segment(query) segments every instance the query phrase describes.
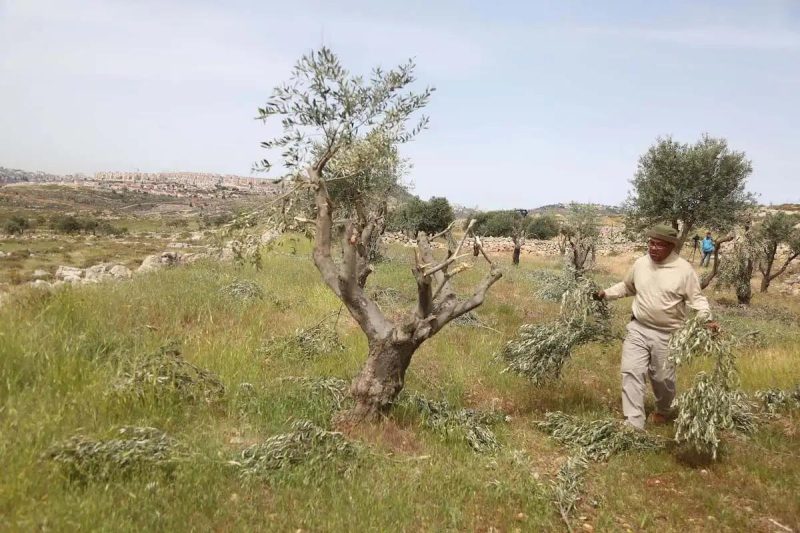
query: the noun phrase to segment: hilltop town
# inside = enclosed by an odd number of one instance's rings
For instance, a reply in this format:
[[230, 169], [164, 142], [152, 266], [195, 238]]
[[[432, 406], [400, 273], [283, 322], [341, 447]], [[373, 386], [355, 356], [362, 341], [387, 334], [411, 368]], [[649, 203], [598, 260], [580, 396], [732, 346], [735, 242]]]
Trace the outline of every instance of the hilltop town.
[[271, 181], [266, 179], [224, 174], [184, 172], [161, 172], [157, 173], [137, 172], [97, 172], [92, 175], [80, 174], [55, 175], [42, 172], [34, 172], [0, 167], [0, 185], [15, 184], [51, 184], [88, 186], [103, 189], [132, 191], [167, 195], [177, 197], [197, 197], [202, 198], [225, 197], [234, 197], [245, 194], [272, 195], [277, 191], [277, 186]]

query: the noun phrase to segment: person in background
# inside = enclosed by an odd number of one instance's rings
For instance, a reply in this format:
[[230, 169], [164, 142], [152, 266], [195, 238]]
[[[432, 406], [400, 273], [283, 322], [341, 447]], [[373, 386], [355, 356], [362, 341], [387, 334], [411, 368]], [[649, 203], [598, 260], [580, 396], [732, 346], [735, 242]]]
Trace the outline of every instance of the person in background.
[[694, 309], [712, 331], [717, 331], [719, 327], [712, 319], [708, 301], [702, 294], [698, 277], [691, 264], [674, 252], [679, 239], [676, 230], [670, 226], [657, 225], [648, 232], [648, 254], [636, 260], [622, 281], [593, 295], [598, 300], [612, 300], [634, 295], [631, 319], [626, 328], [627, 332], [622, 349], [621, 371], [622, 379], [622, 408], [627, 423], [637, 429], [644, 429], [646, 419], [644, 405], [648, 373], [656, 400], [656, 409], [650, 421], [657, 424], [668, 421], [676, 391], [676, 373], [674, 364], [669, 361], [669, 336], [682, 326], [687, 316], [687, 306]]
[[702, 255], [701, 264], [702, 267], [707, 267], [709, 264], [710, 258], [714, 251], [715, 247], [715, 243], [712, 237], [711, 232], [707, 232], [705, 237], [702, 241], [701, 246]]

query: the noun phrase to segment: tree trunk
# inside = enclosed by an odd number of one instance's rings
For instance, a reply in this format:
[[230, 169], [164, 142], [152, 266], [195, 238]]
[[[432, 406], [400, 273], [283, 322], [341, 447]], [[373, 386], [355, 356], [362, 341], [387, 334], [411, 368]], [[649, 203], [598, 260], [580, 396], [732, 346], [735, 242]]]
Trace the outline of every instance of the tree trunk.
[[367, 361], [360, 372], [353, 380], [349, 391], [357, 404], [349, 414], [356, 422], [372, 420], [388, 412], [404, 385], [405, 374], [413, 354], [420, 345], [412, 340], [407, 340], [400, 342], [393, 341], [393, 334], [387, 338], [369, 341], [369, 353]]
[[512, 259], [512, 263], [515, 265], [519, 265], [520, 261], [521, 247], [520, 245], [515, 245], [513, 252]]
[[752, 272], [754, 267], [752, 259], [748, 259], [746, 265], [745, 272], [740, 281], [736, 287], [736, 293], [739, 304], [744, 305], [750, 305], [752, 293], [751, 284]]
[[767, 275], [763, 275], [760, 286], [760, 293], [764, 293], [768, 292], [768, 289], [771, 282], [771, 279], [768, 273]]

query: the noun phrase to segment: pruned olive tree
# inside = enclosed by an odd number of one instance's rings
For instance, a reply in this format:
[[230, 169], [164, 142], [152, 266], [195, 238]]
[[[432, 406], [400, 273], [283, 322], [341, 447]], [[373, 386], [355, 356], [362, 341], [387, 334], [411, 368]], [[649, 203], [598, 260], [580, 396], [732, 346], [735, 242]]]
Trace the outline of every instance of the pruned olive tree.
[[742, 230], [738, 231], [733, 241], [731, 253], [727, 255], [719, 270], [719, 281], [720, 285], [734, 288], [738, 303], [742, 305], [749, 305], [752, 297], [751, 282], [754, 270], [758, 264], [760, 252], [760, 247], [757, 233], [748, 221], [744, 226]]
[[528, 218], [526, 210], [517, 209], [513, 210], [491, 211], [477, 214], [475, 219], [476, 223], [474, 227], [474, 232], [479, 235], [494, 237], [510, 237], [513, 243], [512, 264], [519, 265], [522, 246], [524, 245], [529, 233], [529, 226], [532, 219]]
[[753, 196], [745, 190], [746, 181], [752, 170], [752, 165], [743, 152], [737, 152], [730, 149], [725, 139], [714, 138], [704, 135], [699, 141], [692, 145], [677, 142], [670, 137], [658, 139], [639, 160], [638, 168], [632, 182], [633, 188], [625, 204], [627, 229], [637, 231], [652, 225], [665, 222], [670, 223], [679, 233], [680, 242], [677, 251], [681, 249], [687, 237], [693, 229], [702, 226], [718, 230], [728, 230], [741, 221], [741, 217], [753, 204]]
[[[276, 88], [258, 116], [264, 121], [280, 120], [284, 134], [261, 144], [264, 148], [280, 150], [294, 192], [306, 192], [314, 202], [307, 219], [314, 229], [313, 260], [325, 283], [342, 302], [367, 337], [368, 351], [366, 363], [351, 384], [350, 392], [356, 403], [350, 415], [357, 420], [369, 419], [388, 411], [403, 386], [406, 371], [417, 348], [453, 320], [482, 304], [490, 288], [502, 275], [484, 252], [490, 269], [467, 298], [459, 298], [450, 282], [452, 278], [473, 264], [462, 262], [469, 254], [460, 252], [472, 230], [469, 226], [460, 242], [449, 250], [446, 258], [436, 259], [429, 241], [450, 232], [451, 224], [446, 231], [431, 237], [420, 231], [412, 271], [417, 287], [417, 303], [402, 318], [390, 319], [363, 288], [373, 268], [369, 260], [368, 245], [385, 217], [385, 204], [375, 192], [373, 178], [381, 177], [396, 181], [398, 167], [390, 163], [396, 156], [396, 145], [410, 140], [428, 124], [424, 115], [410, 130], [406, 125], [428, 102], [432, 92], [430, 88], [417, 92], [407, 90], [414, 81], [412, 61], [387, 71], [376, 68], [368, 79], [348, 73], [335, 54], [326, 47], [303, 56], [295, 67], [289, 82]], [[340, 252], [335, 251], [336, 227], [342, 227]], [[259, 166], [269, 168], [269, 161], [264, 159]]]
[[571, 203], [566, 217], [561, 226], [559, 240], [560, 251], [569, 267], [575, 271], [576, 275], [580, 275], [587, 267], [587, 260], [593, 262], [596, 257], [596, 247], [600, 237], [599, 224], [599, 210], [595, 205]]
[[[798, 222], [797, 218], [782, 212], [768, 214], [758, 227], [758, 239], [761, 250], [758, 267], [762, 275], [762, 279], [759, 292], [767, 292], [771, 282], [785, 272], [790, 264], [800, 255], [800, 229], [794, 228]], [[775, 262], [778, 257], [779, 249], [782, 245], [786, 247], [786, 255], [779, 267], [775, 269]]]

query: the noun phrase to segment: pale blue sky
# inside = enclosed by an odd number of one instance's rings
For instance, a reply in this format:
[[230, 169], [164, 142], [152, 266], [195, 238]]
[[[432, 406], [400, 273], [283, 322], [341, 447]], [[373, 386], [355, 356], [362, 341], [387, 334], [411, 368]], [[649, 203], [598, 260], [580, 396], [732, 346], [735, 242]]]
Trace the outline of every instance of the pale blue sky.
[[249, 174], [252, 163], [264, 156], [257, 143], [269, 136], [266, 127], [251, 118], [301, 54], [323, 43], [333, 48], [353, 71], [365, 71], [377, 64], [388, 67], [414, 56], [420, 82], [438, 88], [428, 110], [431, 127], [403, 151], [414, 163], [410, 177], [419, 196], [443, 195], [458, 203], [489, 208], [533, 206], [570, 200], [617, 204], [625, 198], [639, 156], [660, 135], [671, 134], [681, 141], [695, 141], [703, 132], [728, 138], [733, 148], [745, 151], [755, 164], [749, 187], [765, 202], [800, 201], [800, 0], [643, 1], [389, 1], [237, 0], [226, 1], [0, 0], [0, 166], [63, 173], [108, 170], [186, 170]]

